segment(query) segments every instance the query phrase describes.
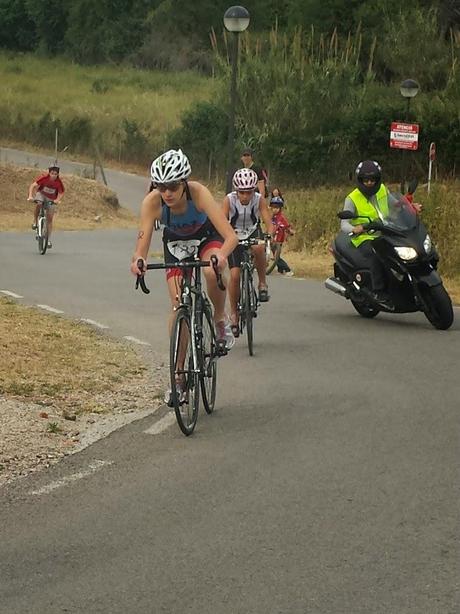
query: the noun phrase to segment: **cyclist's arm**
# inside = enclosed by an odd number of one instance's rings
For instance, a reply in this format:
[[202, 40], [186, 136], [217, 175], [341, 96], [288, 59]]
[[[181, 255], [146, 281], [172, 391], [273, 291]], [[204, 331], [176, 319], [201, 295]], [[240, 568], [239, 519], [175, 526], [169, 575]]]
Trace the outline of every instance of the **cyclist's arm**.
[[28, 199], [31, 200], [33, 200], [39, 186], [39, 184], [34, 181], [29, 187]]
[[199, 209], [205, 213], [217, 231], [224, 240], [221, 250], [222, 254], [226, 258], [232, 253], [238, 244], [238, 238], [234, 230], [225, 216], [223, 209], [217, 204], [208, 188], [197, 182], [190, 182], [189, 185], [194, 201]]
[[264, 223], [267, 234], [273, 234], [276, 230], [271, 218], [271, 215], [266, 202], [266, 199], [262, 196], [259, 202], [259, 207], [260, 215]]
[[257, 188], [259, 192], [263, 197], [265, 193], [265, 181], [262, 177], [262, 179], [259, 179], [257, 183]]
[[55, 203], [57, 203], [61, 201], [64, 195], [64, 187], [62, 190], [58, 190], [58, 193], [55, 199], [54, 200]]
[[159, 193], [155, 191], [148, 194], [144, 199], [141, 207], [139, 228], [135, 251], [132, 260], [133, 264], [140, 258], [147, 259], [149, 249], [153, 232], [155, 220], [159, 219], [161, 215], [161, 202]]
[[230, 201], [228, 196], [227, 194], [224, 198], [222, 205], [222, 210], [227, 220], [228, 218], [229, 220], [230, 208]]

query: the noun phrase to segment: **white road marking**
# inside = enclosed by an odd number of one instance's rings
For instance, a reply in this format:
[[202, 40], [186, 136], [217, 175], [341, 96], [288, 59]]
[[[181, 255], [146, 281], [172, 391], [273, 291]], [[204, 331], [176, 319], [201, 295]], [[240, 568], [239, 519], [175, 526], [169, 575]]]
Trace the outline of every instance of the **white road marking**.
[[152, 345], [151, 344], [147, 342], [141, 340], [135, 337], [131, 336], [124, 336], [123, 338], [126, 340], [130, 341], [139, 345], [148, 346]]
[[107, 329], [110, 327], [106, 325], [99, 322], [95, 321], [91, 319], [83, 318], [81, 318], [80, 321], [88, 324], [92, 326], [96, 327], [100, 329]]
[[30, 495], [36, 495], [47, 494], [70, 483], [87, 477], [100, 470], [105, 466], [113, 464], [112, 461], [96, 460], [90, 463], [88, 468], [50, 483], [36, 490], [30, 491]]
[[174, 412], [170, 412], [167, 414], [153, 425], [153, 426], [148, 429], [143, 432], [151, 435], [157, 435], [161, 433], [175, 423], [176, 419]]
[[14, 298], [22, 299], [23, 297], [23, 296], [7, 290], [0, 290], [1, 293], [11, 297]]
[[63, 311], [47, 305], [43, 304], [37, 304], [36, 306], [41, 309], [48, 311], [55, 314], [61, 314], [65, 313]]

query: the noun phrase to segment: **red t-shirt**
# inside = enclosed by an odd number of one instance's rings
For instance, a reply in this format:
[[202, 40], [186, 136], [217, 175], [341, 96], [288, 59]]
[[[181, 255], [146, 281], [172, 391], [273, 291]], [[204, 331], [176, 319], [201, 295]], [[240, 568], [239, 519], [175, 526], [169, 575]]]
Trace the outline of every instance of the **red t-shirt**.
[[58, 194], [64, 193], [64, 185], [59, 177], [54, 181], [49, 174], [45, 174], [38, 177], [35, 181], [39, 186], [38, 191], [42, 193], [46, 198], [53, 201], [57, 198]]
[[285, 242], [287, 230], [291, 227], [286, 217], [280, 211], [272, 217], [272, 223], [276, 226], [275, 235], [275, 242]]

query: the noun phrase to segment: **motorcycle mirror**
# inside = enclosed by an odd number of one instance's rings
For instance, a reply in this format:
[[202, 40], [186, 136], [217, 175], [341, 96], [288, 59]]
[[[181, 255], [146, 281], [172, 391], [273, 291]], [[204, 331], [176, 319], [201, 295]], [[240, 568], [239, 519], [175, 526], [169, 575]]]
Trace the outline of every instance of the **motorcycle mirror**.
[[352, 219], [356, 216], [355, 215], [352, 211], [344, 210], [337, 213], [337, 217], [340, 219]]

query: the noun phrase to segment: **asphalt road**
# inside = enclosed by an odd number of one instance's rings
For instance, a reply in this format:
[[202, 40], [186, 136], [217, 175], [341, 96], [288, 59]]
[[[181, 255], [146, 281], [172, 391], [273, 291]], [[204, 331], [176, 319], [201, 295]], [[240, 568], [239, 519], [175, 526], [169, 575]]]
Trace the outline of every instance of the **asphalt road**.
[[[210, 417], [201, 412], [195, 435], [185, 439], [175, 424], [154, 436], [157, 414], [135, 422], [47, 471], [3, 489], [0, 510], [0, 611], [4, 613], [135, 613], [456, 614], [459, 610], [459, 476], [458, 439], [460, 318], [449, 331], [435, 331], [422, 315], [378, 316], [373, 322], [360, 318], [344, 300], [329, 293], [317, 282], [276, 277], [271, 280], [271, 302], [263, 306], [255, 327], [256, 356], [250, 359], [243, 339], [219, 365], [218, 410]], [[135, 292], [127, 268], [134, 240], [134, 231], [56, 232], [53, 250], [43, 258], [37, 254], [32, 234], [0, 234], [0, 289], [17, 293], [24, 304], [47, 304], [72, 317], [93, 319], [109, 327], [109, 334], [134, 336], [167, 355], [165, 285], [161, 273], [149, 275], [150, 297]]]

